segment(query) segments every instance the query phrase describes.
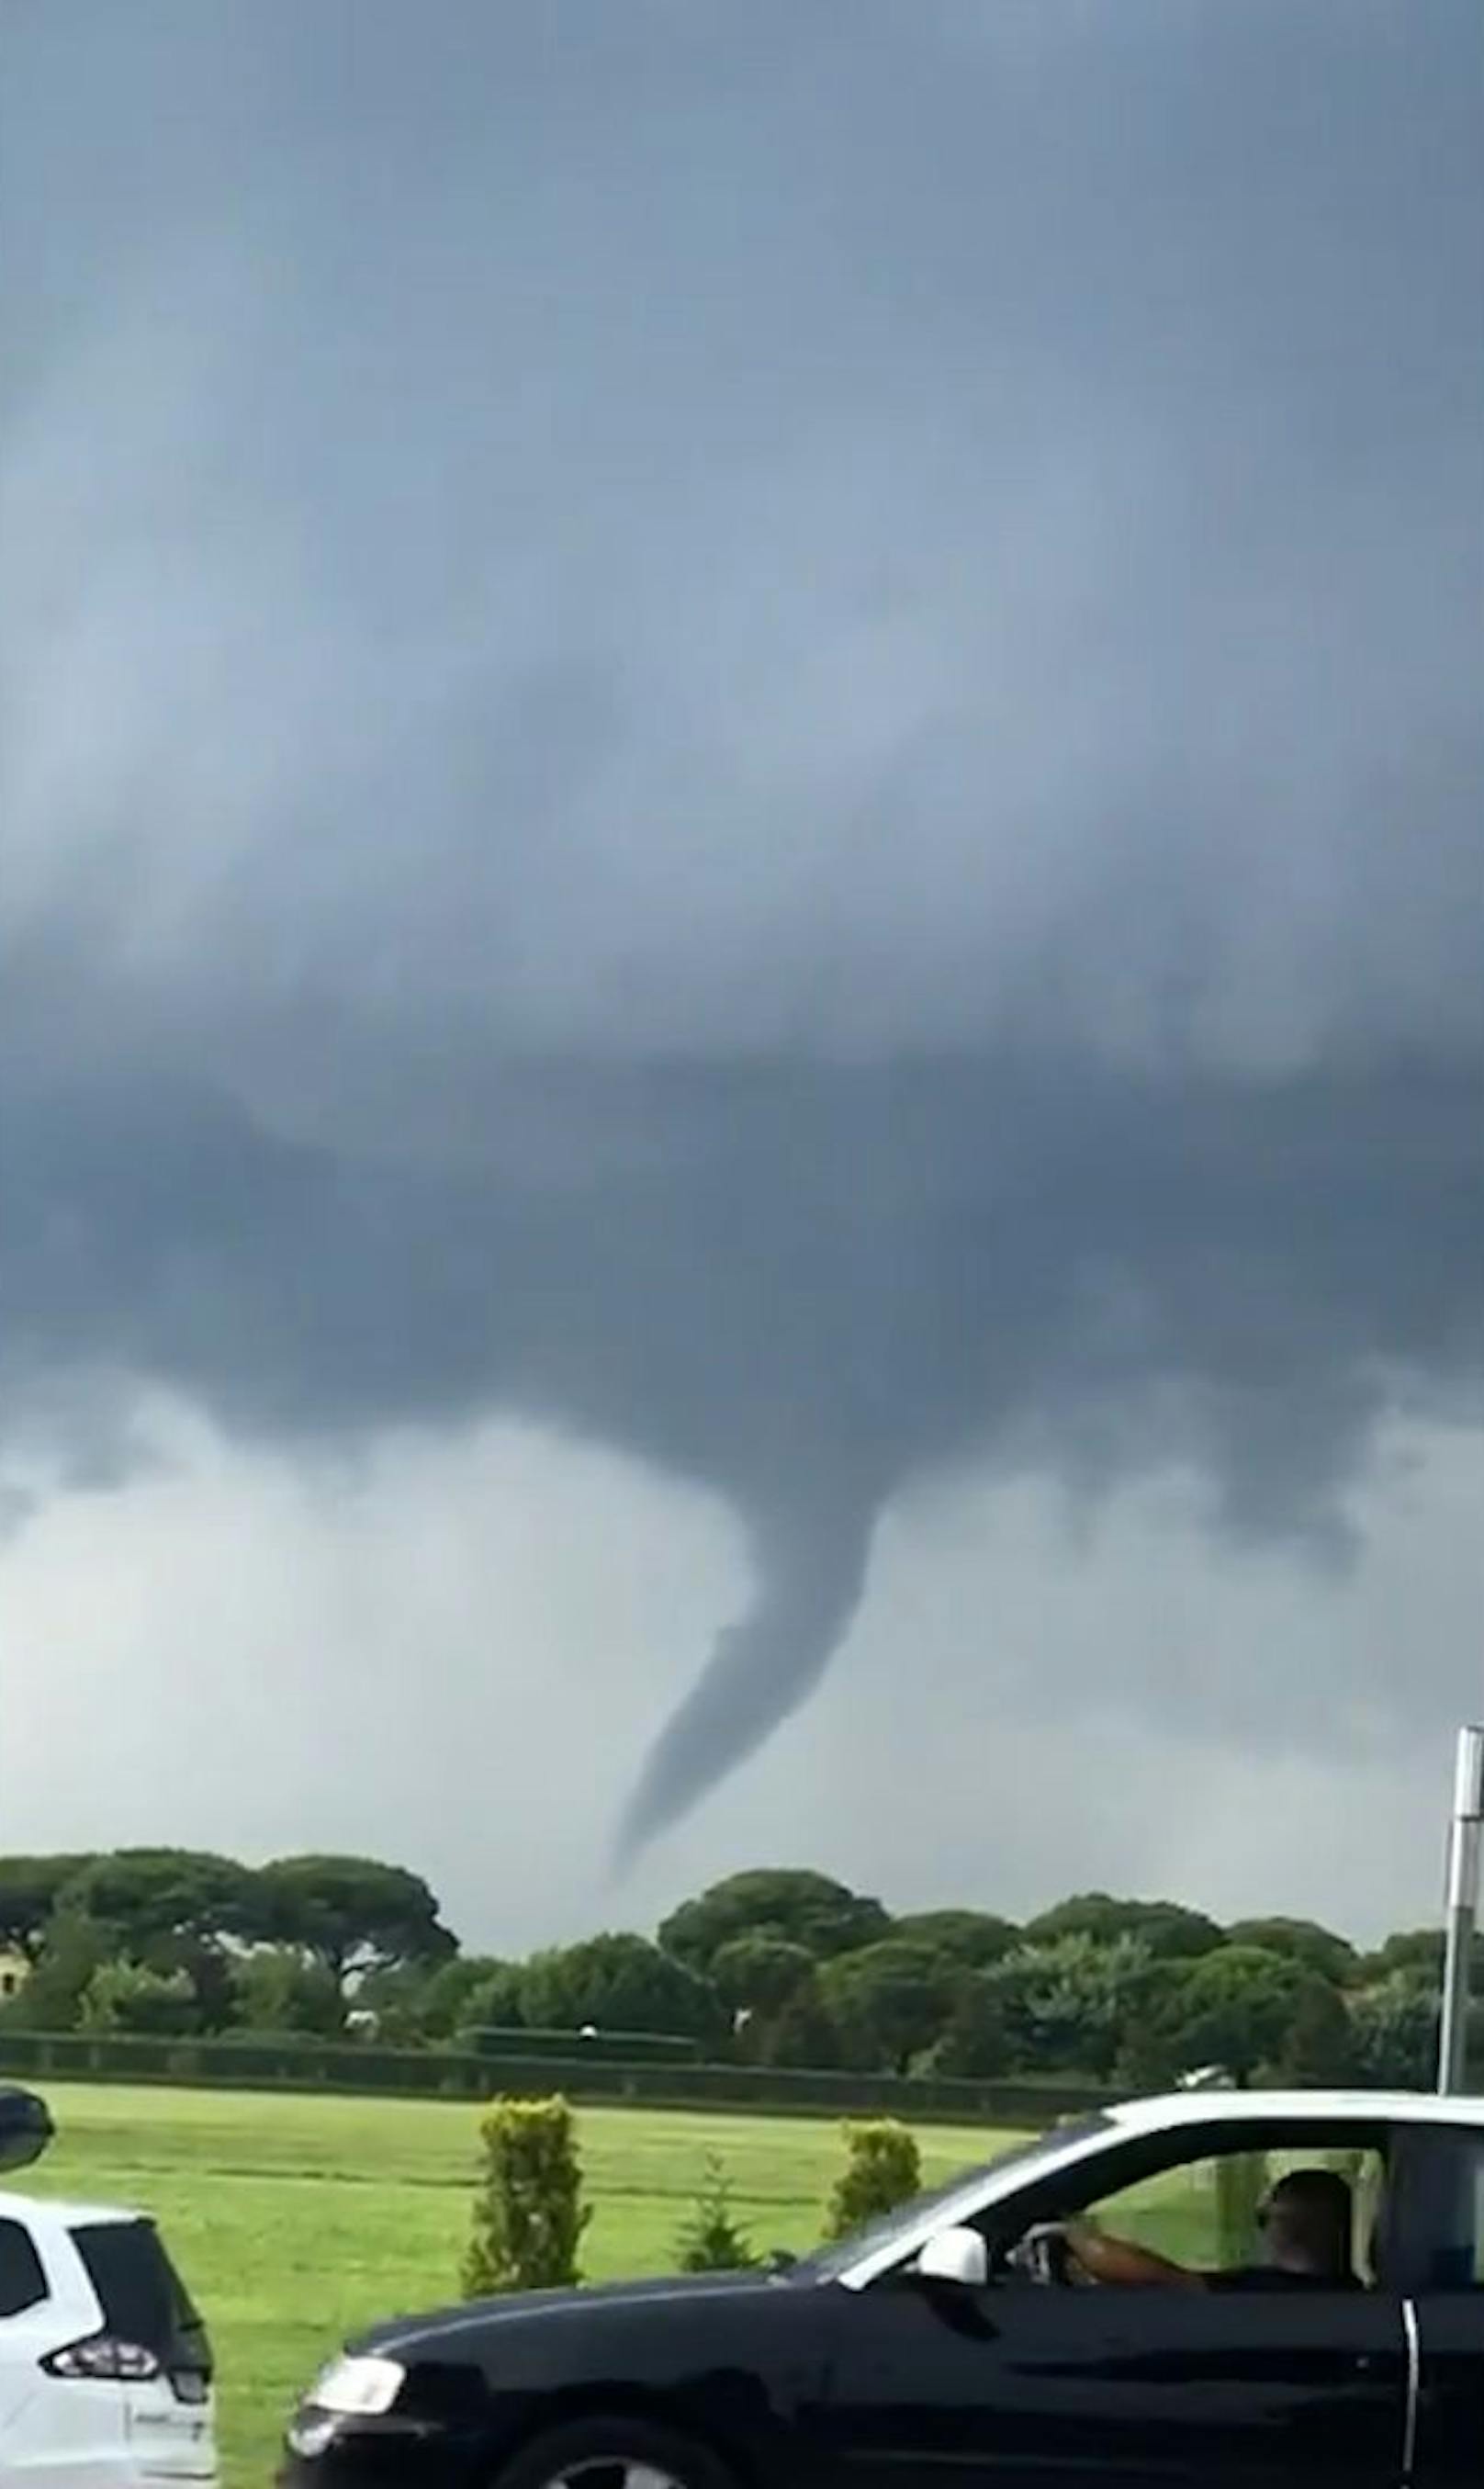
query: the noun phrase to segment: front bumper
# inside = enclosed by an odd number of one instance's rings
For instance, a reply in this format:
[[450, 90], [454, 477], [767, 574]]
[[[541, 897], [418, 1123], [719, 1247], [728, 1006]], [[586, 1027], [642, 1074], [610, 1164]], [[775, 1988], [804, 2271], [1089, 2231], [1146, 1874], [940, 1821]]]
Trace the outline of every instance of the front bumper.
[[301, 2415], [290, 2430], [277, 2477], [277, 2489], [488, 2489], [492, 2472], [500, 2455], [484, 2434], [478, 2437], [432, 2422], [388, 2418], [328, 2419], [310, 2413]]

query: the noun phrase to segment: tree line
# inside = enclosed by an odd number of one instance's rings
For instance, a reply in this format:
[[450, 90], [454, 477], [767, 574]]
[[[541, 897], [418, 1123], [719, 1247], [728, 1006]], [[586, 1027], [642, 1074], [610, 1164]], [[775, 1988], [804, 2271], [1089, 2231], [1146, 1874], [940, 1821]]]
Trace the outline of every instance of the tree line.
[[1225, 1925], [1174, 1902], [1079, 1894], [1022, 1923], [971, 1906], [893, 1916], [881, 1903], [812, 1870], [755, 1870], [731, 1876], [678, 1906], [652, 1936], [612, 1931], [516, 1960], [463, 1950], [426, 1881], [407, 1869], [365, 1858], [305, 1855], [252, 1868], [204, 1852], [140, 1848], [89, 1856], [0, 1859], [0, 1946], [20, 1967], [0, 2020], [34, 2030], [322, 2039], [363, 2034], [394, 2047], [469, 2048], [497, 2034], [599, 2033], [688, 2041], [699, 2056], [767, 2066], [991, 2078], [1070, 2076], [1142, 2089], [1209, 2064], [1241, 2080], [1427, 2085], [1434, 2075], [1441, 1959], [1438, 1930], [1399, 1932], [1369, 1953], [1306, 1918], [1271, 1917]]
[[318, 1855], [290, 1857], [253, 1869], [214, 1853], [142, 1847], [103, 1853], [0, 1858], [0, 1948], [13, 1962], [0, 2020], [24, 2028], [214, 2035], [235, 2029], [332, 2035], [344, 2032], [357, 1986], [384, 1970], [432, 1969], [458, 1957], [459, 1949], [425, 1880], [407, 1870], [370, 1859]]

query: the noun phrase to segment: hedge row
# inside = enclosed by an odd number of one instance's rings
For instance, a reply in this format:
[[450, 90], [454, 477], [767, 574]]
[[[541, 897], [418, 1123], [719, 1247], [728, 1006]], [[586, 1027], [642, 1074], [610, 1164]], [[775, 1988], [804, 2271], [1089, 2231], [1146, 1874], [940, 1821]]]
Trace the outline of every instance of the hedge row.
[[[700, 2043], [684, 2037], [602, 2030], [581, 2040], [582, 2057], [637, 2065], [656, 2063], [693, 2065], [703, 2061]], [[468, 2033], [469, 2046], [481, 2057], [569, 2060], [574, 2054], [574, 2031], [532, 2029], [522, 2026], [488, 2026]]]
[[[908, 2119], [1037, 2129], [1063, 2115], [1098, 2105], [1106, 2094], [1072, 2079], [1057, 2083], [984, 2083], [713, 2065], [617, 2064], [585, 2053], [566, 2057], [499, 2058], [499, 2090], [514, 2095], [559, 2091], [577, 2103], [623, 2103], [680, 2108], [703, 2105], [763, 2111], [839, 2114], [883, 2113]], [[492, 2062], [476, 2055], [258, 2040], [191, 2040], [0, 2031], [0, 2074], [15, 2077], [343, 2092], [484, 2100], [492, 2090]]]

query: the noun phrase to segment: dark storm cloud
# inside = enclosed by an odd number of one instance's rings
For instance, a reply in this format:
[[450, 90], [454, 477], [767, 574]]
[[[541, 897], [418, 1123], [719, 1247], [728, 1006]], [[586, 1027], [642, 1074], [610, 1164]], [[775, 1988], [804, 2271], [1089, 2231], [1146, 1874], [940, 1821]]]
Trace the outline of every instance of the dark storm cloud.
[[550, 1416], [725, 1490], [755, 1529], [759, 1596], [650, 1760], [630, 1830], [671, 1816], [810, 1689], [859, 1597], [876, 1514], [906, 1482], [965, 1459], [1044, 1464], [1090, 1482], [1178, 1450], [1208, 1464], [1234, 1527], [1313, 1534], [1383, 1408], [1464, 1387], [1478, 1359], [1484, 357], [1476, 29], [1465, 1], [1185, 10], [1159, 1], [490, 11], [254, 6], [22, 9], [6, 25], [0, 300], [0, 519], [6, 549], [0, 649], [0, 1366], [17, 1411], [79, 1377], [165, 1376], [245, 1426], [307, 1438], [498, 1404]]
[[2, 912], [14, 934], [67, 943], [115, 1046], [121, 1016], [292, 1056], [385, 1035], [389, 1051], [615, 1050], [957, 1047], [1016, 1030], [1220, 1060], [1479, 1040], [1475, 876], [1481, 220], [1469, 12], [1255, 6], [1238, 11], [879, 8], [444, 12], [414, 34], [399, 7], [31, 12], [14, 39], [0, 215], [29, 245], [5, 266], [8, 741]]
[[1184, 1453], [1211, 1469], [1233, 1529], [1298, 1539], [1322, 1531], [1372, 1419], [1408, 1398], [1444, 1407], [1477, 1383], [1484, 1316], [1481, 1085], [1433, 1073], [1363, 1082], [1318, 1077], [1267, 1091], [940, 1063], [889, 1072], [767, 1071], [535, 1077], [510, 1126], [583, 1132], [606, 1112], [629, 1145], [606, 1169], [547, 1162], [439, 1177], [275, 1141], [208, 1101], [155, 1089], [8, 1103], [0, 1129], [9, 1213], [0, 1242], [9, 1398], [77, 1363], [173, 1377], [241, 1428], [321, 1436], [499, 1404], [611, 1441], [727, 1494], [756, 1531], [760, 1602], [655, 1756], [632, 1823], [650, 1830], [763, 1736], [812, 1688], [856, 1604], [876, 1514], [903, 1483], [969, 1460], [1049, 1469], [1088, 1484]]

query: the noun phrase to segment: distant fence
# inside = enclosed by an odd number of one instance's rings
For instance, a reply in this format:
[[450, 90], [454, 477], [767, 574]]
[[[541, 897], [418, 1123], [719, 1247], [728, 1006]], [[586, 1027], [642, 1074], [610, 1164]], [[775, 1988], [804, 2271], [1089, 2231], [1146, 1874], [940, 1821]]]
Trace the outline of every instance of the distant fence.
[[703, 2048], [699, 2040], [680, 2036], [603, 2030], [578, 2035], [571, 2029], [531, 2029], [519, 2026], [500, 2025], [476, 2029], [467, 2034], [469, 2050], [482, 2058], [568, 2061], [579, 2052], [585, 2063], [593, 2058], [629, 2065], [698, 2065], [703, 2061]]
[[495, 2093], [540, 2095], [558, 2091], [578, 2103], [824, 2115], [887, 2114], [912, 2121], [1037, 2129], [1103, 2103], [1106, 2091], [1071, 2078], [1054, 2082], [981, 2082], [717, 2065], [616, 2063], [569, 2044], [569, 2055], [523, 2058], [272, 2040], [193, 2040], [0, 2031], [0, 2075], [21, 2078], [480, 2100]]

